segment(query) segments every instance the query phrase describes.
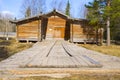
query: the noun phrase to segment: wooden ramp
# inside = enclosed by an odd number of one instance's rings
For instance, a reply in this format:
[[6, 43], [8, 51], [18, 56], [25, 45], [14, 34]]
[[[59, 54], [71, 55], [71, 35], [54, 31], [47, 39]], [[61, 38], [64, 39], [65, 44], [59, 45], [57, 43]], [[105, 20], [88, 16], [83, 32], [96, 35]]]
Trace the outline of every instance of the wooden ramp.
[[95, 60], [83, 53], [81, 52], [83, 51], [79, 51], [79, 47], [71, 43], [61, 40], [55, 40], [57, 41], [53, 41], [49, 42], [42, 47], [46, 46], [46, 47], [40, 50], [39, 53], [35, 54], [37, 55], [33, 57], [30, 61], [25, 64], [20, 66], [20, 67], [31, 68], [79, 68], [83, 67], [90, 68], [99, 68], [103, 66], [100, 64], [101, 63]]

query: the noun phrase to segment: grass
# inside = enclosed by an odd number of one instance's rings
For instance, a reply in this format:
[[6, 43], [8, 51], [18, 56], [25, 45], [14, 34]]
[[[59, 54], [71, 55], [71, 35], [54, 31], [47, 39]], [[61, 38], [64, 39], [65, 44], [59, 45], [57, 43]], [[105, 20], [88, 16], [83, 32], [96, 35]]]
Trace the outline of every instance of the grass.
[[2, 38], [0, 38], [0, 61], [7, 58], [12, 55], [20, 51], [21, 51], [29, 48], [33, 45], [29, 43], [22, 43], [16, 42], [16, 40], [15, 39], [11, 39], [7, 41]]
[[88, 49], [96, 51], [101, 52], [105, 54], [115, 56], [120, 57], [120, 45], [113, 45], [113, 44], [110, 46], [98, 46], [94, 44], [84, 44], [86, 45], [82, 44], [79, 44], [79, 46], [82, 46]]
[[120, 80], [120, 74], [114, 75], [110, 74], [112, 75], [108, 74], [110, 75], [106, 74], [75, 74], [69, 77], [59, 78], [58, 78], [44, 77], [46, 76], [42, 77], [38, 76], [40, 77], [29, 77], [14, 79], [9, 79], [12, 80]]

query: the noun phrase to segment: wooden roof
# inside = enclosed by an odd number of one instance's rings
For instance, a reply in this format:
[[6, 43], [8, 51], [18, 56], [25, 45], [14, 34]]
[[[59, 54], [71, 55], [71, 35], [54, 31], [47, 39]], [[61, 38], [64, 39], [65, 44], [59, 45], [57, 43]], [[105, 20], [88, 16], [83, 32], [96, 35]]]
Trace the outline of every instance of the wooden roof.
[[69, 21], [73, 23], [77, 23], [85, 21], [89, 21], [85, 19], [77, 19], [71, 18], [68, 16], [58, 11], [54, 10], [53, 11], [46, 14], [40, 14], [35, 16], [29, 17], [24, 18], [22, 19], [11, 21], [10, 22], [17, 24], [21, 24], [26, 23], [37, 20], [41, 20], [43, 18], [48, 18], [52, 16], [56, 16], [61, 17], [61, 18]]

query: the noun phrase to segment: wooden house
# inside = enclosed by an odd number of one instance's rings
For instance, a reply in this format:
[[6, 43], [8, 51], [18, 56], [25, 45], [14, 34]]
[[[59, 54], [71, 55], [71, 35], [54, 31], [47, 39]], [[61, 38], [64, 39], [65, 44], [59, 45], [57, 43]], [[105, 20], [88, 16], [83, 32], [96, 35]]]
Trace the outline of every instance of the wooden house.
[[24, 19], [17, 20], [15, 21], [11, 21], [16, 24], [16, 33], [17, 33], [16, 37], [18, 41], [24, 40], [29, 41], [40, 41], [44, 40], [61, 39], [68, 40], [72, 42], [95, 42], [96, 40], [96, 32], [93, 27], [88, 25], [88, 20], [84, 19], [74, 19], [67, 16], [66, 15], [55, 10], [49, 13], [35, 16], [26, 18]]

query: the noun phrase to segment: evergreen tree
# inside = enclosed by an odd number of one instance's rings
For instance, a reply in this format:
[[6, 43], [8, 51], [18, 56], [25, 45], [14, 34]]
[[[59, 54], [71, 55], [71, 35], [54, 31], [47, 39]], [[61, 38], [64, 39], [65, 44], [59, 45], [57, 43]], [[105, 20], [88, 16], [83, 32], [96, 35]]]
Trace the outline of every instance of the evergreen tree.
[[70, 16], [70, 5], [69, 0], [68, 0], [65, 13], [66, 15]]
[[[103, 24], [106, 24], [106, 29], [107, 33], [106, 38], [107, 36], [107, 46], [111, 45], [110, 44], [110, 28], [111, 24], [110, 23], [112, 19], [112, 16], [115, 15], [111, 12], [114, 12], [112, 10], [111, 3], [116, 0], [94, 0], [94, 2], [89, 4], [90, 5], [85, 6], [87, 7], [89, 12], [88, 15], [88, 19], [90, 19], [90, 23], [93, 24], [94, 24], [94, 27], [95, 25], [98, 29], [98, 26], [102, 26], [100, 25], [105, 26]], [[101, 23], [102, 22], [102, 25]]]
[[[87, 18], [91, 21], [89, 22], [93, 27], [94, 25], [94, 27], [96, 31], [96, 42], [98, 45], [98, 29], [103, 26], [102, 25], [101, 23], [103, 18], [102, 17], [102, 9], [103, 5], [101, 5], [101, 1], [99, 0], [93, 0], [95, 1], [91, 3], [90, 1], [89, 5], [86, 5], [87, 9], [88, 7], [88, 11]], [[102, 45], [102, 40], [101, 43]]]
[[120, 41], [120, 0], [112, 0], [111, 3], [111, 16], [110, 14], [111, 20], [111, 28], [112, 30], [111, 29], [112, 34], [111, 34], [113, 39], [118, 40], [116, 41]]

